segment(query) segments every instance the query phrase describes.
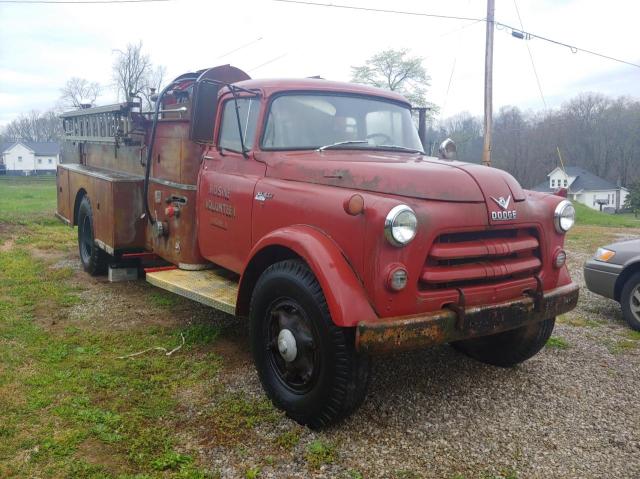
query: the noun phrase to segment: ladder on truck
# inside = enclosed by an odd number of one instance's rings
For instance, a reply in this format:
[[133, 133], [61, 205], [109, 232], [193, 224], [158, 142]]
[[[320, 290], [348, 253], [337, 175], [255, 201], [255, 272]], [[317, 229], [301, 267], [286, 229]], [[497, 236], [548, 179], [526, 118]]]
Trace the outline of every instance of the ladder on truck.
[[145, 135], [144, 120], [144, 115], [141, 110], [141, 102], [125, 102], [117, 104], [83, 109], [67, 112], [60, 115], [63, 122], [63, 136], [65, 140], [75, 142], [106, 143], [132, 145], [141, 145]]

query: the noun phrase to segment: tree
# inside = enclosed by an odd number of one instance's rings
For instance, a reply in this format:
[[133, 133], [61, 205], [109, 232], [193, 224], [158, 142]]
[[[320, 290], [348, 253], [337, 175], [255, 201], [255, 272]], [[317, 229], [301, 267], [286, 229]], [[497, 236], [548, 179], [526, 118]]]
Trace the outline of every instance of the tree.
[[393, 50], [389, 49], [376, 54], [367, 60], [364, 66], [352, 66], [352, 81], [358, 83], [365, 84], [398, 92], [407, 98], [415, 107], [428, 107], [432, 108], [431, 114], [435, 113], [435, 105], [427, 101], [426, 94], [431, 79], [423, 65], [422, 57], [410, 57], [408, 49]]
[[640, 212], [640, 181], [638, 181], [629, 186], [629, 193], [625, 200], [624, 207], [626, 209], [630, 209], [634, 214], [636, 218]]
[[54, 111], [50, 110], [43, 113], [33, 110], [27, 114], [23, 114], [6, 125], [2, 133], [2, 137], [7, 140], [21, 140], [38, 142], [43, 141], [55, 141], [59, 140], [62, 134], [62, 129], [61, 122]]
[[147, 103], [150, 103], [149, 96], [151, 88], [159, 89], [163, 79], [165, 71], [164, 67], [154, 67], [149, 56], [143, 52], [143, 45], [141, 41], [136, 44], [128, 44], [125, 50], [115, 50], [116, 58], [113, 65], [113, 78], [119, 98], [123, 99], [128, 102], [137, 97], [143, 97], [147, 99]]
[[79, 109], [85, 104], [94, 104], [101, 91], [100, 85], [96, 82], [91, 82], [85, 79], [76, 77], [73, 77], [67, 81], [65, 85], [61, 90], [61, 95], [60, 100], [63, 107], [68, 108], [74, 108]]

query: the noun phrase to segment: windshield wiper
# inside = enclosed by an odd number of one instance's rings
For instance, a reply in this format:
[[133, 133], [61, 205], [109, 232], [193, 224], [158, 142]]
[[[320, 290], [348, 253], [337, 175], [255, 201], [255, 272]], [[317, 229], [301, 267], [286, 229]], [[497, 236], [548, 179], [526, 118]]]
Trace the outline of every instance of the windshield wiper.
[[357, 144], [370, 143], [366, 140], [348, 140], [346, 141], [342, 141], [327, 145], [322, 146], [316, 149], [318, 150], [315, 151], [324, 151], [324, 150], [333, 148], [345, 145], [353, 144]]
[[376, 145], [376, 146], [381, 148], [396, 149], [409, 152], [415, 153], [426, 154], [422, 151], [414, 148], [410, 148], [398, 145], [388, 145], [382, 144], [380, 145]]

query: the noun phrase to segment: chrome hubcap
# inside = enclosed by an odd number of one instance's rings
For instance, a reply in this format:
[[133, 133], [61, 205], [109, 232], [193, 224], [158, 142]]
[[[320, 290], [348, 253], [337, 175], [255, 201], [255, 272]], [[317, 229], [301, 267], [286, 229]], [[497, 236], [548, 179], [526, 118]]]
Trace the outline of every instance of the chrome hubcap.
[[279, 332], [277, 343], [279, 352], [281, 356], [285, 361], [289, 363], [295, 360], [297, 355], [297, 347], [295, 338], [292, 332], [288, 329], [283, 329]]

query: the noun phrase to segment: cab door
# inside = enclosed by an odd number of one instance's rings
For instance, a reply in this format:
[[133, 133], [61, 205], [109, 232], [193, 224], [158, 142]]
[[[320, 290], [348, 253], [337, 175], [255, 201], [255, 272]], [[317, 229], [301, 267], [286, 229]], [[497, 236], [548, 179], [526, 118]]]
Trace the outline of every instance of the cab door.
[[[252, 243], [251, 232], [253, 199], [256, 182], [265, 175], [265, 165], [255, 160], [253, 152], [255, 147], [260, 103], [257, 97], [240, 97], [237, 101], [240, 123], [236, 111], [236, 104], [232, 96], [228, 95], [227, 99], [223, 100], [217, 146], [211, 146], [204, 154], [200, 171], [198, 189], [198, 235], [201, 254], [210, 261], [235, 272], [240, 272], [250, 251]], [[243, 155], [240, 137], [240, 130], [247, 150]]]

